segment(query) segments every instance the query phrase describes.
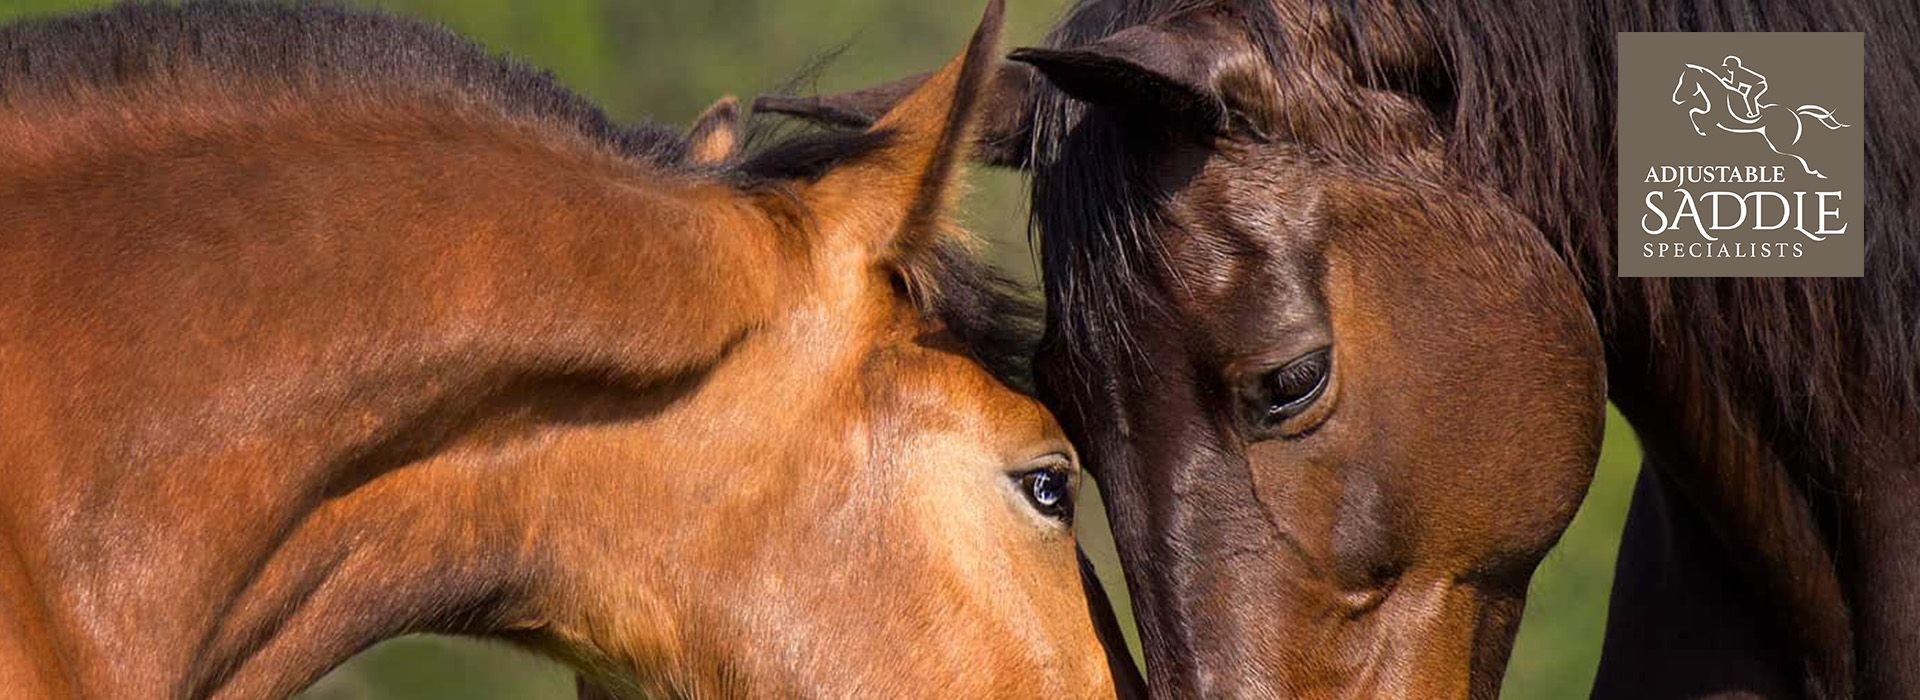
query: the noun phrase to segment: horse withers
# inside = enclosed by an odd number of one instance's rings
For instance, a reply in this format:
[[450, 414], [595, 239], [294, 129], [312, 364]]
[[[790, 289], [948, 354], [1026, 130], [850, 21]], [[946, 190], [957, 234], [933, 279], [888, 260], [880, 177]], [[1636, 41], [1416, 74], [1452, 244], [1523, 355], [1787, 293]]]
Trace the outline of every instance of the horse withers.
[[992, 81], [1001, 7], [995, 2], [967, 51], [863, 134], [809, 137], [743, 156], [724, 102], [686, 139], [651, 128], [621, 128], [543, 75], [498, 59], [441, 29], [331, 7], [193, 3], [133, 6], [0, 29], [0, 465], [0, 685], [10, 697], [285, 697], [378, 639], [416, 631], [497, 636], [565, 659], [607, 692], [661, 696], [1109, 696], [1113, 686], [1082, 587], [1069, 520], [1078, 473], [1074, 453], [1046, 411], [985, 368], [995, 288], [959, 254], [945, 214], [982, 87]]

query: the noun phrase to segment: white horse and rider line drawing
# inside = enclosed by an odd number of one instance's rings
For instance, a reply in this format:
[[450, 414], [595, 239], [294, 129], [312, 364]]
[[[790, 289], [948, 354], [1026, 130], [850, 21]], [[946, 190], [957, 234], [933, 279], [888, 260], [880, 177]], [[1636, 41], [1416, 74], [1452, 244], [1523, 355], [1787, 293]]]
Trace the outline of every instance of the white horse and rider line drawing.
[[[1698, 135], [1707, 135], [1697, 119], [1702, 115], [1714, 114], [1713, 125], [1726, 132], [1760, 134], [1773, 152], [1794, 158], [1807, 174], [1826, 179], [1825, 175], [1812, 168], [1802, 156], [1782, 148], [1774, 135], [1784, 135], [1784, 128], [1791, 125], [1792, 138], [1784, 143], [1789, 148], [1798, 144], [1803, 134], [1802, 116], [1811, 117], [1830, 130], [1849, 127], [1837, 120], [1831, 111], [1818, 105], [1808, 105], [1787, 109], [1775, 103], [1763, 103], [1760, 98], [1769, 88], [1765, 76], [1745, 67], [1740, 57], [1729, 55], [1721, 62], [1724, 72], [1693, 64], [1687, 64], [1671, 97], [1672, 103], [1688, 107], [1689, 119]], [[1725, 96], [1716, 110], [1714, 95], [1722, 91]], [[1714, 91], [1707, 90], [1709, 85], [1716, 87]]]

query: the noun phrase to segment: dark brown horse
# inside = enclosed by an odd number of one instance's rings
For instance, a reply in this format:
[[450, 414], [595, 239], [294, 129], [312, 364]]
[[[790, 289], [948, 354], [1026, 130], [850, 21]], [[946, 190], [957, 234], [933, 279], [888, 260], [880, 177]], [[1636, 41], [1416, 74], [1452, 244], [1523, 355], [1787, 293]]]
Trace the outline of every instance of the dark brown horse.
[[[1908, 3], [1707, 0], [1668, 5], [1542, 1], [1087, 0], [1075, 8], [1042, 48], [1013, 54], [1037, 73], [1004, 75], [980, 156], [1030, 170], [1049, 301], [1048, 340], [1037, 358], [1044, 392], [1103, 483], [1140, 618], [1153, 688], [1169, 696], [1212, 694], [1444, 697], [1495, 694], [1530, 570], [1558, 535], [1585, 488], [1599, 429], [1602, 384], [1641, 434], [1648, 455], [1623, 545], [1597, 696], [1917, 697], [1920, 689], [1920, 371], [1920, 243], [1907, 222], [1920, 214], [1920, 121], [1906, 102], [1920, 97], [1920, 75], [1909, 52], [1920, 17]], [[1617, 31], [1867, 31], [1867, 271], [1864, 279], [1614, 279], [1614, 36]], [[826, 100], [774, 100], [768, 107], [858, 125], [913, 84], [911, 80]]]
[[809, 138], [743, 157], [724, 102], [686, 140], [651, 127], [623, 128], [550, 80], [436, 28], [336, 8], [219, 4], [133, 7], [0, 29], [0, 693], [8, 697], [284, 697], [375, 640], [415, 631], [499, 636], [568, 660], [605, 690], [659, 697], [1109, 695], [1112, 685], [1082, 590], [1069, 524], [1076, 461], [1047, 412], [986, 371], [980, 310], [995, 306], [992, 290], [953, 250], [945, 210], [982, 86], [993, 79], [997, 4], [966, 53], [863, 134]]

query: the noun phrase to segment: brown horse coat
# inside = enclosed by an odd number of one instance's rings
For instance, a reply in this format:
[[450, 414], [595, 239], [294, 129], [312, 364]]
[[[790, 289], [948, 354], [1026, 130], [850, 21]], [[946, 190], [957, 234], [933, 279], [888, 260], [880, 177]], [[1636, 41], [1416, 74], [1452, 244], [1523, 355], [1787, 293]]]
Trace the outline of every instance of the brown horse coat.
[[983, 287], [942, 247], [948, 198], [999, 28], [996, 3], [968, 52], [866, 134], [808, 138], [742, 157], [725, 102], [686, 139], [651, 128], [622, 128], [540, 74], [500, 61], [446, 32], [371, 14], [326, 8], [212, 4], [146, 6], [0, 29], [0, 685], [10, 697], [285, 697], [374, 640], [414, 631], [499, 635], [562, 657], [613, 692], [663, 694], [955, 695], [1111, 692], [1063, 516], [1034, 507], [1028, 483], [1070, 484], [1073, 456], [1045, 411], [983, 370], [963, 313]]

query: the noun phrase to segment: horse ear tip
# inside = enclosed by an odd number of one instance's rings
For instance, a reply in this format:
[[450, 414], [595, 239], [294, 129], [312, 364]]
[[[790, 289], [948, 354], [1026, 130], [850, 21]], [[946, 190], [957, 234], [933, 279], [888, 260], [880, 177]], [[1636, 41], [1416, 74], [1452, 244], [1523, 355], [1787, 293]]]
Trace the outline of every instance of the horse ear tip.
[[981, 23], [983, 27], [991, 28], [996, 30], [1002, 25], [1005, 12], [1005, 0], [989, 0], [983, 12]]
[[740, 116], [739, 99], [732, 95], [724, 95], [713, 103], [697, 117], [696, 121], [701, 124], [725, 127], [730, 127], [736, 124]]
[[1008, 60], [1030, 64], [1044, 59], [1052, 52], [1046, 49], [1035, 47], [1018, 47], [1011, 50], [1007, 56]]
[[1081, 51], [1031, 47], [1020, 47], [1008, 53], [1007, 59], [1012, 62], [1029, 66], [1043, 74], [1049, 74], [1060, 69], [1074, 65], [1088, 63], [1089, 58]]
[[971, 60], [982, 54], [991, 53], [998, 46], [1004, 27], [1004, 0], [989, 0], [978, 24], [966, 47], [965, 55]]

